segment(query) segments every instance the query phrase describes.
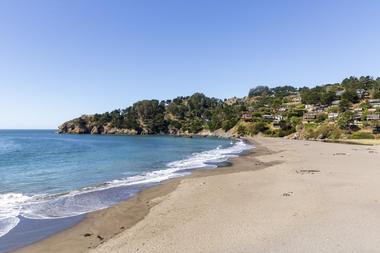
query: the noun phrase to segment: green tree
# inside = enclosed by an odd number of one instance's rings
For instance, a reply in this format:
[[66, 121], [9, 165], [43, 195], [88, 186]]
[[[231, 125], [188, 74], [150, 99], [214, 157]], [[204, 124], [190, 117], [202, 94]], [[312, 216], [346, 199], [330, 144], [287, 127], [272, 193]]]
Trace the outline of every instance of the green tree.
[[339, 104], [339, 108], [340, 112], [344, 112], [346, 111], [350, 108], [351, 104], [347, 99], [342, 99]]
[[342, 100], [346, 100], [352, 103], [356, 103], [359, 102], [359, 98], [356, 91], [352, 89], [348, 89], [343, 93], [342, 98]]
[[269, 88], [270, 87], [264, 86], [258, 86], [254, 88], [252, 88], [249, 92], [249, 97], [258, 96], [266, 96], [271, 94], [271, 92]]
[[349, 111], [342, 113], [339, 117], [337, 123], [339, 127], [339, 128], [344, 130], [349, 129], [350, 123], [354, 122], [353, 121], [353, 113]]
[[326, 105], [330, 105], [335, 99], [336, 101], [336, 96], [334, 91], [327, 91], [322, 93], [321, 94], [321, 99], [320, 97], [321, 104]]

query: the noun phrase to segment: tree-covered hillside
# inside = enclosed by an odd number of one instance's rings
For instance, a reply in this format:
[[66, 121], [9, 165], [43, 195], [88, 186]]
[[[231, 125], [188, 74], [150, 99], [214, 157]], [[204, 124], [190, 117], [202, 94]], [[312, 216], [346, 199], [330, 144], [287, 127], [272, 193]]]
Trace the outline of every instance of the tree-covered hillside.
[[250, 90], [247, 97], [224, 99], [210, 98], [200, 93], [196, 93], [191, 96], [162, 101], [154, 100], [146, 100], [140, 101], [124, 109], [119, 109], [101, 114], [85, 115], [62, 124], [59, 128], [59, 133], [94, 134], [168, 134], [175, 135], [210, 134], [215, 131], [224, 132], [229, 131], [230, 135], [253, 135], [261, 132], [267, 135], [276, 136], [286, 136], [291, 135], [295, 138], [358, 138], [362, 137], [377, 138], [377, 130], [380, 130], [380, 78], [375, 79], [369, 76], [364, 76], [359, 78], [351, 77], [344, 79], [341, 83], [327, 84], [310, 88], [306, 87], [296, 88], [288, 85], [271, 88], [264, 86], [258, 86]]
[[74, 133], [83, 134], [87, 133], [98, 134], [192, 134], [197, 133], [205, 129], [212, 131], [221, 128], [226, 131], [233, 127], [240, 120], [240, 112], [244, 109], [238, 104], [230, 105], [219, 99], [206, 97], [204, 94], [196, 93], [188, 97], [178, 97], [172, 100], [161, 101], [155, 100], [142, 100], [123, 110], [119, 109], [101, 114], [89, 115], [85, 115], [79, 118], [66, 122], [59, 127], [60, 132], [65, 133]]

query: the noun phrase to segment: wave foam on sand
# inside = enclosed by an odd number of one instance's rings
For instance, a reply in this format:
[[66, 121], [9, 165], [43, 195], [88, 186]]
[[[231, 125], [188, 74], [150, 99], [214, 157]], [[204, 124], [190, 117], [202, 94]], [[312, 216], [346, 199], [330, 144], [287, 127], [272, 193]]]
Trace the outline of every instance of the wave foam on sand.
[[[0, 194], [0, 233], [0, 237], [6, 234], [19, 223], [19, 215], [31, 219], [52, 219], [70, 217], [75, 216], [97, 210], [106, 208], [128, 198], [140, 189], [145, 185], [157, 183], [172, 178], [189, 174], [191, 170], [202, 168], [215, 168], [217, 163], [224, 162], [231, 158], [236, 157], [241, 153], [252, 148], [252, 146], [240, 140], [229, 147], [225, 148], [218, 148], [211, 150], [193, 154], [187, 158], [180, 160], [168, 163], [166, 168], [120, 179], [115, 180], [96, 186], [83, 188], [66, 193], [51, 195], [42, 194], [31, 196], [27, 196], [21, 193], [10, 193]], [[106, 194], [106, 190], [114, 190], [113, 194], [113, 198]], [[120, 189], [131, 188], [127, 192]], [[141, 186], [132, 190], [131, 187]]]

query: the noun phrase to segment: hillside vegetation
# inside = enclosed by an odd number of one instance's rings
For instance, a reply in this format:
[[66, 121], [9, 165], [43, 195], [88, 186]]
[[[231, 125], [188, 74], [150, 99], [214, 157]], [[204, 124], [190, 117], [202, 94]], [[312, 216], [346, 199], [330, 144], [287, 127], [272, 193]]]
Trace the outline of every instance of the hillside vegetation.
[[361, 139], [376, 139], [380, 130], [380, 78], [373, 78], [369, 76], [364, 76], [359, 78], [353, 77], [346, 78], [341, 83], [327, 84], [310, 88], [306, 87], [298, 88], [290, 86], [282, 86], [271, 88], [264, 86], [258, 86], [250, 90], [246, 97], [225, 99], [210, 98], [200, 93], [196, 93], [190, 96], [161, 101], [155, 100], [142, 100], [129, 107], [99, 114], [85, 115], [62, 124], [59, 128], [59, 133], [86, 134], [127, 134], [131, 135], [154, 134], [187, 135], [199, 134], [204, 135], [219, 135], [226, 132], [231, 136], [254, 135], [260, 133], [273, 136], [309, 139], [340, 139], [344, 138]]

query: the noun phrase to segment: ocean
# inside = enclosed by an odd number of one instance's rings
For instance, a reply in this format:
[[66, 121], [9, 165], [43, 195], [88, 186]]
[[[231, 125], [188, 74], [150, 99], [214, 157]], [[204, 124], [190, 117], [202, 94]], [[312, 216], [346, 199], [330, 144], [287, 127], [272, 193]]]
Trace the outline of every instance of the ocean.
[[[89, 212], [105, 208], [127, 199], [142, 189], [156, 184], [164, 180], [189, 174], [193, 170], [199, 168], [213, 168], [252, 147], [244, 142], [218, 138], [182, 138], [167, 136], [128, 136], [60, 135], [51, 130], [0, 130], [0, 253], [22, 246], [17, 237], [22, 236], [24, 244], [31, 243], [58, 231], [65, 226], [54, 227], [54, 223], [63, 224], [68, 220], [67, 226], [76, 221], [77, 217]], [[43, 226], [48, 223], [50, 228], [36, 233], [36, 224]]]

